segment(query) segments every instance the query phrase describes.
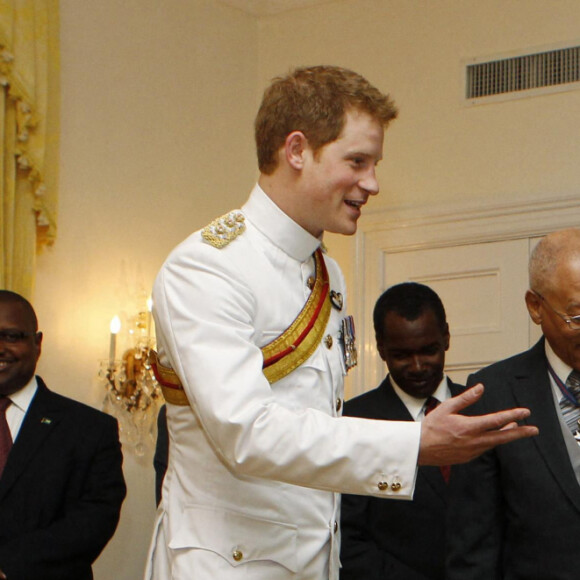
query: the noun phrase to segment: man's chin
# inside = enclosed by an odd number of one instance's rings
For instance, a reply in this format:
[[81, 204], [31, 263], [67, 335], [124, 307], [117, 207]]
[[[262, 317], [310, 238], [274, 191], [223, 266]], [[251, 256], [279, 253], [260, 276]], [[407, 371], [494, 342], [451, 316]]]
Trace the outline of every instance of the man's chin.
[[416, 382], [411, 383], [406, 383], [404, 387], [402, 385], [401, 388], [406, 392], [415, 398], [421, 399], [430, 397], [434, 393], [437, 388], [438, 384], [434, 385], [429, 382]]
[[338, 226], [335, 228], [325, 230], [330, 233], [348, 236], [351, 236], [355, 234], [357, 230], [357, 222], [351, 224], [342, 226]]

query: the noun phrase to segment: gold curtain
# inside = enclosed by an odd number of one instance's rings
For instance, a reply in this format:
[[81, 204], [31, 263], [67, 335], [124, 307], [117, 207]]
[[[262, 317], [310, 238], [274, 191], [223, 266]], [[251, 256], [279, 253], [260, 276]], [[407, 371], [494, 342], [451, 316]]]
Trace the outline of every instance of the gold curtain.
[[0, 0], [0, 257], [0, 288], [9, 289], [31, 298], [34, 287], [36, 254], [43, 246], [52, 244], [56, 235], [59, 121], [60, 94], [59, 89], [59, 0]]

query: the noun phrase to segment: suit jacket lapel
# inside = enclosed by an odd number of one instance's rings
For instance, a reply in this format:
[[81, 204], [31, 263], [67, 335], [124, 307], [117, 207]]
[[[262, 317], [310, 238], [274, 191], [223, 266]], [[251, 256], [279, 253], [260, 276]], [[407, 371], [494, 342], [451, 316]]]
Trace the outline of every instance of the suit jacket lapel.
[[531, 410], [531, 417], [524, 422], [538, 426], [540, 435], [532, 439], [543, 459], [553, 474], [555, 479], [580, 512], [580, 488], [570, 461], [554, 402], [551, 384], [549, 379], [543, 339], [528, 352], [528, 356], [521, 359], [521, 366], [514, 374], [512, 389], [518, 406], [526, 407]]
[[391, 384], [388, 375], [380, 386], [379, 391], [384, 398], [384, 404], [379, 405], [378, 409], [387, 411], [381, 418], [387, 420], [410, 421], [413, 419], [407, 408], [395, 392]]
[[0, 500], [15, 482], [48, 436], [53, 430], [60, 418], [60, 412], [52, 405], [51, 394], [42, 380], [37, 376], [38, 389], [30, 405], [12, 448], [2, 477], [0, 481]]

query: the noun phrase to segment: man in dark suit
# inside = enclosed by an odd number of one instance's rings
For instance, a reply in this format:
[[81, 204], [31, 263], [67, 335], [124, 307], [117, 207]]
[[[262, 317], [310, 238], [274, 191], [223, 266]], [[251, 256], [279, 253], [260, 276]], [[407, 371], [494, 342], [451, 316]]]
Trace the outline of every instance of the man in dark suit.
[[551, 234], [542, 239], [532, 253], [529, 266], [530, 288], [526, 294], [526, 304], [532, 320], [542, 328], [543, 338], [530, 350], [487, 367], [468, 379], [468, 383], [482, 382], [486, 390], [474, 413], [489, 412], [517, 404], [531, 409], [530, 421], [539, 427], [539, 436], [533, 440], [516, 442], [486, 453], [478, 459], [452, 471], [452, 500], [449, 510], [449, 537], [448, 580], [577, 580], [580, 576], [578, 545], [580, 537], [580, 453], [578, 429], [579, 404], [574, 393], [574, 371], [580, 371], [580, 230], [570, 229]]
[[42, 333], [38, 332], [36, 315], [30, 303], [18, 294], [0, 289], [0, 580], [88, 580], [93, 578], [91, 566], [115, 531], [126, 490], [122, 470], [122, 457], [116, 421], [104, 413], [50, 391], [41, 379], [34, 374], [41, 349]]
[[[444, 374], [445, 353], [448, 349], [450, 337], [444, 308], [438, 295], [429, 287], [415, 283], [404, 283], [389, 288], [376, 303], [373, 316], [378, 352], [389, 368], [389, 374], [379, 387], [347, 402], [344, 411], [345, 415], [385, 420], [419, 421], [437, 404], [459, 393], [464, 388], [452, 383]], [[353, 495], [342, 495], [342, 519], [341, 580], [444, 580], [445, 528], [448, 469], [421, 465], [418, 470], [413, 502], [406, 502]]]

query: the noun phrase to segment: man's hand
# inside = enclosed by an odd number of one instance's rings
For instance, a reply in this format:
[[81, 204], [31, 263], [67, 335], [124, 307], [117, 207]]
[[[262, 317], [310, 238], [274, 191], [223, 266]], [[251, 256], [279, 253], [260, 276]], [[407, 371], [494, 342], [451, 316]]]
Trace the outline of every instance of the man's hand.
[[0, 570], [0, 580], [7, 580], [7, 576], [5, 575], [1, 569]]
[[422, 423], [418, 465], [447, 465], [467, 462], [493, 447], [520, 439], [537, 435], [539, 432], [536, 426], [519, 426], [516, 422], [529, 417], [530, 411], [524, 408], [517, 408], [479, 416], [465, 416], [457, 413], [474, 403], [482, 396], [484, 390], [483, 385], [479, 384], [467, 390], [463, 393], [444, 402], [426, 416]]

